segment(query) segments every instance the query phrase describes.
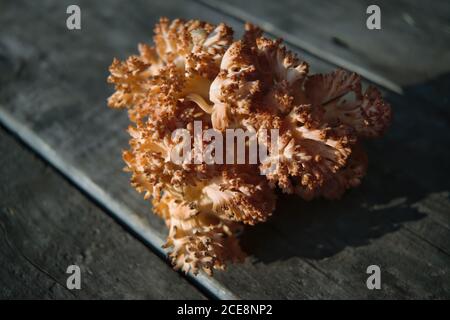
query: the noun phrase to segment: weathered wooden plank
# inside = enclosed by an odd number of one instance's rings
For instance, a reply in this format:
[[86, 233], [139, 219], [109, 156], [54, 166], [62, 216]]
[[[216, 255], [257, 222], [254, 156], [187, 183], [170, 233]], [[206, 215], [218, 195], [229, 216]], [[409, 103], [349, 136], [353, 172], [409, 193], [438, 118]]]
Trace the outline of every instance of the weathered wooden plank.
[[[431, 154], [427, 150], [430, 140], [442, 146], [448, 144], [447, 120], [429, 108], [425, 110], [421, 105], [389, 93], [387, 98], [396, 107], [393, 127], [386, 140], [369, 144], [369, 151], [372, 161], [368, 176], [361, 189], [353, 191], [340, 202], [317, 201], [308, 203], [283, 197], [273, 222], [247, 230], [242, 241], [253, 255], [246, 263], [232, 266], [227, 272], [216, 274], [219, 285], [206, 278], [196, 279], [220, 297], [228, 297], [233, 293], [244, 298], [296, 298], [445, 297], [450, 291], [444, 279], [448, 275], [449, 259], [446, 253], [449, 234], [442, 220], [448, 219], [448, 210], [426, 215], [411, 207], [433, 193], [447, 191], [449, 186], [441, 172], [449, 172], [447, 163], [440, 173], [433, 164], [449, 156], [445, 147]], [[148, 206], [128, 185], [128, 176], [120, 172], [122, 165], [118, 150], [126, 147], [126, 115], [106, 109], [104, 100], [110, 91], [104, 82], [107, 67], [113, 55], [121, 57], [134, 50], [135, 43], [146, 39], [150, 27], [160, 15], [200, 18], [215, 21], [225, 20], [239, 30], [243, 29], [236, 21], [204, 10], [194, 3], [183, 7], [177, 2], [161, 2], [125, 4], [110, 1], [107, 9], [100, 8], [95, 1], [80, 5], [87, 14], [83, 23], [90, 32], [70, 33], [57, 23], [61, 17], [48, 18], [33, 26], [33, 31], [47, 36], [38, 38], [12, 22], [17, 21], [16, 8], [13, 4], [3, 17], [9, 26], [9, 35], [0, 37], [3, 59], [4, 79], [0, 93], [0, 118], [66, 174], [155, 247], [162, 243], [166, 228], [155, 217], [141, 214], [148, 211]], [[386, 289], [380, 292], [370, 291], [365, 287], [365, 267], [379, 263], [386, 274]], [[23, 19], [32, 19], [47, 10], [65, 11], [58, 6], [52, 7], [44, 2], [37, 8], [31, 8]], [[328, 71], [331, 66], [303, 53], [314, 71]], [[150, 21], [142, 23], [148, 16]]]
[[[199, 1], [245, 21], [250, 21], [260, 24], [268, 31], [276, 36], [281, 37], [315, 55], [335, 64], [362, 74], [367, 78], [397, 92], [403, 87], [424, 83], [450, 71], [450, 5], [448, 1], [442, 0], [433, 1], [432, 4], [418, 0], [399, 0], [393, 1], [383, 0], [374, 2], [369, 0], [307, 0], [299, 1], [293, 0], [267, 1], [263, 3], [257, 0], [242, 1], [238, 0], [199, 0]], [[366, 26], [367, 15], [366, 8], [375, 3], [381, 8], [381, 30], [369, 30]]]
[[[0, 174], [2, 183], [0, 185], [0, 298], [5, 299], [75, 299], [205, 299], [201, 293], [178, 274], [172, 271], [171, 267], [123, 229], [50, 167], [22, 146], [2, 129], [0, 129]], [[81, 269], [81, 290], [68, 290], [66, 286], [67, 277], [66, 270], [69, 265], [78, 265]]]

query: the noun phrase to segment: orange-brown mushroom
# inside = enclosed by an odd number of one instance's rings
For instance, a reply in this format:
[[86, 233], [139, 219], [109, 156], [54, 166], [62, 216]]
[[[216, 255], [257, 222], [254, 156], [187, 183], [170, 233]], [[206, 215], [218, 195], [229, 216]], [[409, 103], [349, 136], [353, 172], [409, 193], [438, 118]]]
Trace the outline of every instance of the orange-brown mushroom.
[[[381, 136], [390, 122], [391, 110], [377, 89], [370, 87], [363, 93], [359, 75], [340, 70], [326, 75], [310, 75], [308, 64], [284, 47], [282, 41], [265, 38], [258, 27], [248, 24], [243, 38], [234, 42], [232, 29], [224, 24], [215, 25], [195, 20], [185, 21], [162, 18], [155, 28], [154, 46], [139, 44], [139, 54], [122, 61], [115, 59], [110, 67], [109, 82], [115, 85], [115, 92], [108, 100], [109, 107], [127, 108], [132, 124], [128, 130], [131, 136], [130, 149], [122, 155], [131, 174], [131, 184], [147, 198], [152, 198], [153, 211], [164, 219], [169, 229], [166, 245], [175, 267], [187, 272], [203, 270], [210, 274], [213, 269], [223, 269], [227, 261], [242, 258], [236, 235], [242, 224], [252, 225], [266, 221], [275, 209], [276, 191], [296, 194], [307, 200], [317, 197], [336, 199], [347, 189], [358, 185], [366, 172], [367, 158], [362, 148], [361, 139]], [[171, 154], [178, 147], [172, 133], [181, 128], [192, 134], [197, 120], [202, 122], [202, 129], [213, 129], [220, 133], [228, 129], [252, 130], [268, 151], [268, 155], [255, 164], [213, 164], [171, 161]], [[277, 129], [278, 136], [274, 140], [267, 136], [271, 129]]]

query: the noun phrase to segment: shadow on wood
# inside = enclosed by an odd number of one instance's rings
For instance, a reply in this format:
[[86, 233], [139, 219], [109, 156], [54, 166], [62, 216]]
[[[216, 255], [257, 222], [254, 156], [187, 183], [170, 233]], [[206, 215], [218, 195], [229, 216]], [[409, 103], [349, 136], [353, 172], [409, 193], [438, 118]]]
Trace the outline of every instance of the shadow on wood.
[[[368, 173], [359, 188], [349, 191], [338, 201], [315, 200], [311, 202], [306, 202], [294, 196], [279, 195], [277, 209], [269, 223], [249, 228], [243, 233], [242, 242], [245, 249], [261, 262], [266, 263], [297, 257], [318, 260], [330, 257], [348, 248], [368, 245], [374, 239], [378, 239], [389, 233], [396, 232], [407, 225], [412, 231], [419, 229], [420, 236], [428, 239], [428, 234], [421, 234], [425, 229], [440, 233], [429, 225], [428, 213], [418, 211], [415, 204], [433, 194], [450, 191], [450, 152], [447, 146], [450, 145], [449, 122], [449, 102], [448, 95], [443, 88], [450, 83], [450, 73], [426, 83], [406, 88], [404, 96], [388, 93], [385, 98], [392, 104], [394, 117], [393, 122], [386, 136], [377, 141], [366, 141], [366, 149], [369, 155], [369, 166]], [[448, 232], [448, 212], [435, 212], [433, 218], [444, 223], [438, 224], [442, 231], [435, 244], [438, 248]], [[387, 247], [397, 244], [386, 242]]]

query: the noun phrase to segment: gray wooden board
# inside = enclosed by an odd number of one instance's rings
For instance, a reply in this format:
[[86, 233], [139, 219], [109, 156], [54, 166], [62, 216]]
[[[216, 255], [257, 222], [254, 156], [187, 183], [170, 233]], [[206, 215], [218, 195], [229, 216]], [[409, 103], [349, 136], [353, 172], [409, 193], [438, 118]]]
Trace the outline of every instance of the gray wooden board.
[[[204, 299], [203, 295], [184, 278], [172, 270], [170, 266], [149, 250], [139, 241], [135, 239], [50, 167], [15, 140], [0, 128], [0, 174], [2, 182], [0, 188], [0, 298], [5, 299], [183, 299]], [[81, 269], [81, 290], [69, 290], [66, 285], [68, 275], [66, 271], [69, 265], [78, 265]]]
[[[283, 196], [279, 202], [279, 208], [271, 222], [246, 230], [241, 241], [251, 255], [244, 264], [231, 265], [226, 272], [219, 272], [211, 279], [204, 276], [193, 278], [216, 296], [224, 299], [235, 296], [246, 298], [441, 298], [450, 296], [450, 285], [447, 280], [450, 266], [449, 249], [449, 184], [443, 177], [449, 170], [449, 151], [442, 146], [429, 153], [431, 145], [444, 146], [449, 144], [448, 119], [444, 111], [431, 105], [425, 109], [420, 102], [385, 91], [386, 97], [394, 106], [394, 122], [390, 132], [383, 140], [369, 143], [368, 149], [371, 162], [369, 173], [361, 188], [352, 191], [339, 202], [316, 201], [309, 203]], [[9, 31], [0, 36], [1, 62], [0, 119], [77, 184], [138, 233], [157, 251], [166, 233], [163, 223], [151, 214], [147, 203], [129, 187], [128, 176], [120, 170], [123, 166], [119, 150], [126, 148], [128, 136], [124, 131], [128, 122], [125, 113], [106, 109], [105, 100], [111, 91], [106, 84], [107, 68], [113, 56], [122, 58], [135, 51], [136, 42], [149, 40], [152, 27], [160, 15], [227, 22], [242, 33], [242, 26], [237, 21], [198, 4], [174, 1], [140, 1], [124, 4], [118, 1], [82, 2], [83, 26], [81, 31], [67, 32], [64, 24], [66, 3], [47, 1], [34, 6], [30, 3], [10, 4], [4, 8], [0, 21]], [[368, 291], [365, 284], [367, 265], [379, 264], [383, 271], [383, 291]], [[303, 52], [299, 52], [311, 65], [314, 72], [331, 70], [333, 66]], [[32, 29], [24, 28], [18, 20], [35, 21]]]
[[[266, 30], [336, 64], [363, 74], [371, 80], [397, 91], [401, 88], [426, 82], [450, 71], [450, 3], [446, 0], [437, 0], [430, 2], [418, 0], [301, 0], [260, 1], [256, 0], [200, 0], [200, 1], [231, 15], [263, 25]], [[369, 30], [366, 26], [366, 21], [369, 16], [365, 10], [374, 3], [381, 8], [381, 30]]]

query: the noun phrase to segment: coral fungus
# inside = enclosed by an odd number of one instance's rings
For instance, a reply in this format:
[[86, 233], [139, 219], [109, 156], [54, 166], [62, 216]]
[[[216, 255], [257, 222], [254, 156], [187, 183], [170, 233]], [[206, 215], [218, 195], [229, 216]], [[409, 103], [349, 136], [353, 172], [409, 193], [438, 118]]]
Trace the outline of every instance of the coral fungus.
[[[367, 168], [367, 158], [361, 144], [363, 139], [378, 137], [383, 133], [390, 121], [390, 108], [376, 88], [370, 87], [363, 91], [360, 76], [340, 69], [327, 75], [309, 73], [308, 64], [286, 49], [280, 40], [272, 40], [263, 36], [259, 28], [248, 24], [242, 39], [234, 41], [232, 29], [224, 24], [215, 25], [195, 20], [188, 21], [161, 19], [155, 28], [154, 47], [139, 44], [139, 55], [132, 56], [122, 62], [115, 58], [110, 68], [109, 82], [115, 84], [115, 92], [108, 100], [109, 107], [127, 108], [132, 124], [128, 130], [131, 137], [129, 150], [124, 152], [123, 157], [132, 176], [131, 183], [147, 199], [152, 197], [153, 211], [164, 219], [169, 230], [166, 244], [175, 267], [196, 273], [201, 269], [210, 274], [213, 269], [222, 269], [227, 261], [243, 257], [235, 235], [243, 224], [253, 225], [267, 220], [275, 208], [276, 190], [297, 195], [306, 200], [321, 197], [332, 199], [339, 198], [347, 188], [358, 186]], [[258, 138], [264, 137], [266, 130], [277, 129], [278, 134], [275, 140], [263, 139], [268, 154], [255, 164], [186, 162], [178, 163], [171, 160], [171, 153], [178, 147], [172, 133], [180, 128], [192, 133], [195, 121], [201, 121], [203, 129], [211, 129], [219, 133], [232, 129], [252, 130]]]

